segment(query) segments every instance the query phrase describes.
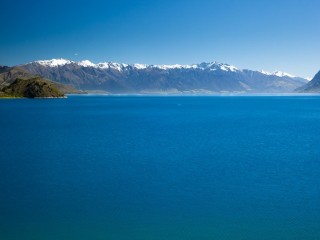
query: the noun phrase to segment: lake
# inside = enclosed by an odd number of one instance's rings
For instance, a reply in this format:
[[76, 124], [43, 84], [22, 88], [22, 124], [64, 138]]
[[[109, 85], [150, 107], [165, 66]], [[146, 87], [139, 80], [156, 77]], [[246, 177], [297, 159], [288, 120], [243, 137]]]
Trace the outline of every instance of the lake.
[[215, 96], [211, 97], [171, 96], [89, 96], [70, 96], [66, 99], [10, 99], [0, 100], [0, 238], [4, 240], [68, 240], [72, 239], [109, 240], [171, 240], [175, 239], [260, 240], [320, 240], [320, 96]]

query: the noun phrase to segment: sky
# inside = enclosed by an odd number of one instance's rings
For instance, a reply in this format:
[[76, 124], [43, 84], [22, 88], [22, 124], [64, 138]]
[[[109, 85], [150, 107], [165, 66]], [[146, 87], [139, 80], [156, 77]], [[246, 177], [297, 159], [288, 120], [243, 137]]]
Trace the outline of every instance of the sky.
[[58, 58], [63, 58], [78, 61], [87, 59], [95, 63], [110, 61], [124, 63], [166, 64], [189, 64], [216, 61], [233, 65], [242, 69], [274, 71], [278, 70], [304, 77], [313, 77], [320, 69], [320, 0], [170, 0], [107, 0], [101, 1], [97, 0], [85, 1], [78, 0], [32, 1], [18, 1], [12, 0], [1, 3], [0, 60], [0, 65], [14, 65], [26, 63], [31, 61]]

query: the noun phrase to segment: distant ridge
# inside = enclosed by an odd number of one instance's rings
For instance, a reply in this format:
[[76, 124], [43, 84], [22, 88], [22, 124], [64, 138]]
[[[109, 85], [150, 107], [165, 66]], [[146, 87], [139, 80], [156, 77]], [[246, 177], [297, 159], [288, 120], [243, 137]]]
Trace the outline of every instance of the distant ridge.
[[301, 87], [296, 90], [298, 92], [308, 92], [313, 93], [311, 92], [318, 93], [320, 92], [320, 71], [319, 71], [310, 82], [309, 82], [305, 85]]
[[209, 93], [232, 92], [255, 93], [268, 93], [291, 92], [305, 84], [307, 80], [303, 78], [293, 76], [290, 74], [277, 71], [272, 73], [262, 71], [242, 70], [232, 65], [215, 62], [186, 65], [158, 65], [136, 64], [126, 64], [107, 62], [95, 64], [87, 60], [76, 62], [65, 59], [53, 59], [36, 61], [18, 66], [31, 72], [64, 84], [70, 84], [78, 89], [85, 90], [100, 90], [112, 93]]

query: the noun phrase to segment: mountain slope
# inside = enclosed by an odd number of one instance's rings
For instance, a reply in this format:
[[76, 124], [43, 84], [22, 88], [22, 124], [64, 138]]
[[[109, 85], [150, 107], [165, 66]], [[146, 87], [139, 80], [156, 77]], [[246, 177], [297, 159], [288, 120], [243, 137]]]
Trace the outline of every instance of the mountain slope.
[[38, 78], [24, 79], [17, 79], [12, 83], [8, 86], [4, 87], [1, 91], [6, 94], [6, 96], [18, 97], [35, 98], [51, 98], [64, 97], [64, 94], [55, 87], [51, 82], [44, 80], [40, 77], [36, 77]]
[[287, 74], [279, 72], [271, 73], [247, 70], [241, 70], [231, 65], [214, 62], [189, 65], [168, 65], [120, 64], [111, 62], [95, 64], [88, 61], [75, 62], [63, 59], [55, 59], [33, 62], [19, 66], [22, 68], [31, 72], [64, 84], [70, 84], [78, 89], [87, 90], [102, 90], [114, 93], [141, 93], [164, 92], [246, 92], [251, 93], [262, 92], [291, 92], [295, 89], [305, 84], [307, 80]]
[[305, 85], [297, 89], [296, 90], [296, 91], [301, 92], [311, 92], [309, 93], [316, 92], [320, 92], [320, 71], [319, 71], [310, 82], [309, 82]]
[[1, 66], [0, 69], [0, 90], [14, 83], [17, 79], [24, 80], [32, 79], [36, 79], [44, 81], [53, 86], [63, 93], [63, 94], [72, 93], [79, 93], [79, 91], [75, 89], [71, 86], [70, 85], [66, 85], [48, 80], [46, 79], [42, 79], [38, 74], [32, 73], [20, 67], [11, 67]]
[[36, 75], [23, 69], [19, 67], [9, 67], [4, 66], [0, 67], [0, 89], [3, 87], [8, 86], [12, 83], [18, 78], [23, 79], [28, 79], [36, 77]]

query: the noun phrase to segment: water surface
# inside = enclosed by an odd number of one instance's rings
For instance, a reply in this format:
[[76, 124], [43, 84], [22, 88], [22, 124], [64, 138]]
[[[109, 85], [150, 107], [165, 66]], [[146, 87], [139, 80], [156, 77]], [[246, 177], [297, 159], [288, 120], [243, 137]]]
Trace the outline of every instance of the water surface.
[[22, 99], [0, 100], [0, 147], [0, 238], [4, 240], [68, 240], [72, 239], [109, 240], [185, 239], [254, 240], [258, 239], [273, 240], [314, 240], [320, 238], [320, 96], [254, 97], [161, 97], [115, 96], [71, 96], [67, 99], [34, 100]]

